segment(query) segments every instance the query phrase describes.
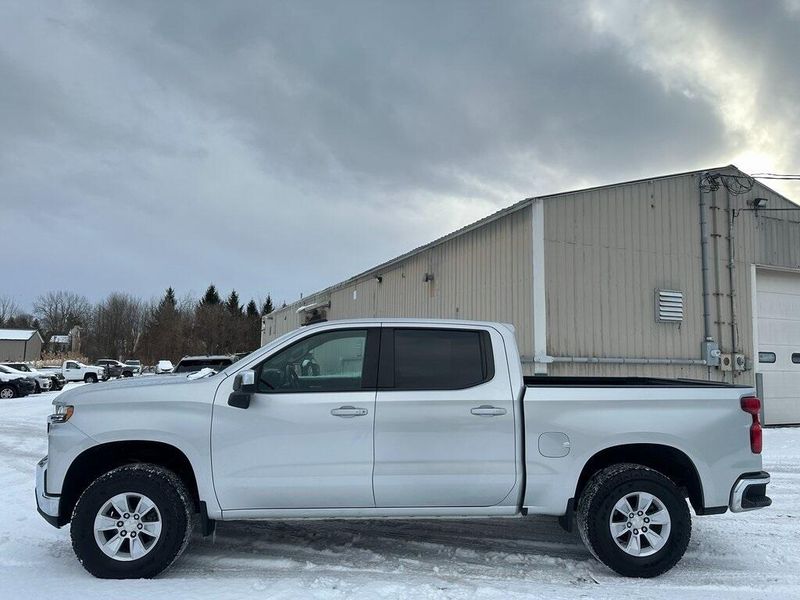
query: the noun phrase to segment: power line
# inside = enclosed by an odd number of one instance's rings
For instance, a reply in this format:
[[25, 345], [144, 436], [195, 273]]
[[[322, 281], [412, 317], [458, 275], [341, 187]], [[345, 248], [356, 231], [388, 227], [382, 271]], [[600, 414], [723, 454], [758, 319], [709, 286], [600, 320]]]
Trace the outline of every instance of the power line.
[[787, 174], [765, 173], [756, 173], [751, 175], [753, 178], [764, 179], [794, 180], [800, 180], [800, 174]]

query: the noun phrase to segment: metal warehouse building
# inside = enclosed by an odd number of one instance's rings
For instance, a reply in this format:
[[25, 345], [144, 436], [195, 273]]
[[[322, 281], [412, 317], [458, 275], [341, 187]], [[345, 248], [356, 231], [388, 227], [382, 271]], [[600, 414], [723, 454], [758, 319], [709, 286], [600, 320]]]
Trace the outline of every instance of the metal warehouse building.
[[800, 212], [797, 205], [731, 166], [526, 199], [477, 222], [263, 317], [262, 343], [313, 320], [361, 317], [422, 317], [491, 320], [512, 323], [516, 329], [526, 373], [558, 375], [640, 375], [705, 379], [760, 385], [767, 424], [800, 423]]

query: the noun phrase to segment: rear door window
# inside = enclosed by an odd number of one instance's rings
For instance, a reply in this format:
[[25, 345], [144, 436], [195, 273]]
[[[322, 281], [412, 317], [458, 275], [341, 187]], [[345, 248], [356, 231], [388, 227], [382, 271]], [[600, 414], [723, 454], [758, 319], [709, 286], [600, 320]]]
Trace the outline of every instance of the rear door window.
[[[454, 390], [468, 388], [490, 380], [493, 376], [493, 360], [491, 356], [491, 344], [488, 332], [456, 329], [398, 329], [393, 330], [393, 343], [391, 349], [394, 359], [394, 369], [392, 375], [381, 382], [381, 387], [392, 388], [396, 390]], [[386, 336], [388, 341], [392, 336]]]

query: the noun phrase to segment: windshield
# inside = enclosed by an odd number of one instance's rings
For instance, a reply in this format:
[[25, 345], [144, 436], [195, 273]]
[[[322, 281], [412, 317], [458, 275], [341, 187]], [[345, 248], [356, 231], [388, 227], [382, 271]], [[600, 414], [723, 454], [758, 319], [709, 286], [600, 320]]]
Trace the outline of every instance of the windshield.
[[137, 366], [141, 365], [141, 361], [137, 360], [129, 360], [125, 361], [125, 364], [131, 366]]
[[216, 371], [222, 370], [233, 363], [232, 359], [228, 358], [200, 358], [196, 359], [184, 359], [180, 361], [173, 371], [176, 373], [182, 373], [199, 371], [204, 368], [210, 368]]

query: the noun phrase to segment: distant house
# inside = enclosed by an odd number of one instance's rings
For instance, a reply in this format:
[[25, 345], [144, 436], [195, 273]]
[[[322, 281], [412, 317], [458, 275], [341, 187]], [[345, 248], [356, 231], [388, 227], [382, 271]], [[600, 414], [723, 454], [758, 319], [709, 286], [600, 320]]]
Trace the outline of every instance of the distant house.
[[37, 330], [29, 329], [0, 329], [0, 361], [24, 361], [37, 360], [41, 357], [42, 347], [44, 341]]

